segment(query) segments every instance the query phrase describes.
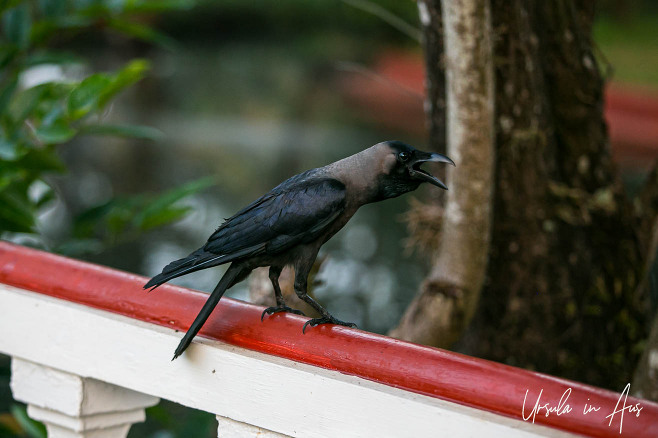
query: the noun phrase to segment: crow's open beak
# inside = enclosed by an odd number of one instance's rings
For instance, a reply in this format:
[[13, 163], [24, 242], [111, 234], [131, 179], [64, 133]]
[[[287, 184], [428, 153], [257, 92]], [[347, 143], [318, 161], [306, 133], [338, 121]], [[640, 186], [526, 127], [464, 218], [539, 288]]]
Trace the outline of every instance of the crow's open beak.
[[455, 163], [450, 158], [442, 154], [436, 153], [431, 153], [416, 151], [413, 160], [409, 165], [409, 174], [413, 177], [441, 188], [448, 191], [448, 187], [440, 180], [419, 167], [426, 162], [440, 162], [452, 164], [455, 167]]

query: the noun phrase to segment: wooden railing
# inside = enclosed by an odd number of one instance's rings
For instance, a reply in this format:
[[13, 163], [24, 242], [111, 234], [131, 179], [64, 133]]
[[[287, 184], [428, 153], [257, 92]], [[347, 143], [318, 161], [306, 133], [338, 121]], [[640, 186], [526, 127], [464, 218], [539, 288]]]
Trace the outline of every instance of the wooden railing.
[[658, 405], [607, 390], [433, 348], [421, 346], [357, 330], [327, 325], [302, 333], [304, 318], [282, 313], [260, 322], [261, 307], [224, 298], [189, 349], [177, 361], [171, 361], [173, 351], [207, 295], [167, 284], [151, 294], [143, 291], [141, 277], [0, 241], [0, 352], [12, 357], [12, 390], [15, 398], [28, 404], [28, 415], [45, 423], [51, 436], [124, 437], [132, 424], [144, 419], [144, 409], [162, 398], [218, 415], [220, 437], [274, 436], [325, 437], [408, 437], [455, 436], [520, 437], [545, 436], [658, 437]]

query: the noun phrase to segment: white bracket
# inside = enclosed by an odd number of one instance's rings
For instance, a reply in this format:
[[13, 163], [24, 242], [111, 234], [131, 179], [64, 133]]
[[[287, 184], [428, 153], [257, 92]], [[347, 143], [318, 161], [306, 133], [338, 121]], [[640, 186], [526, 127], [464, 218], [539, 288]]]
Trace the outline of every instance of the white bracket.
[[125, 438], [132, 424], [144, 421], [145, 417], [144, 409], [157, 404], [160, 400], [155, 397], [93, 379], [79, 376], [17, 358], [12, 358], [12, 366], [11, 387], [14, 398], [28, 404], [28, 416], [45, 424], [50, 438]]

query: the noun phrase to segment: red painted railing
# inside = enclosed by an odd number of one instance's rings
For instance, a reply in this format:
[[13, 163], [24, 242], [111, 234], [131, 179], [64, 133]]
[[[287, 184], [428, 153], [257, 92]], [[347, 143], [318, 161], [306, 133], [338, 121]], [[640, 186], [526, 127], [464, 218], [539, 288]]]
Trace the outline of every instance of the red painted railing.
[[[608, 415], [623, 407], [624, 399], [621, 394], [562, 379], [434, 348], [417, 345], [362, 331], [327, 325], [314, 328], [303, 335], [301, 330], [305, 319], [294, 315], [278, 314], [260, 322], [261, 307], [229, 299], [223, 299], [201, 331], [202, 336], [257, 351], [360, 377], [391, 386], [496, 413], [522, 421], [523, 411], [528, 419], [542, 390], [540, 405], [558, 408], [559, 400], [565, 397], [571, 411], [547, 416], [541, 409], [533, 421], [558, 429], [587, 436], [606, 437], [620, 437], [621, 411], [612, 417]], [[146, 278], [0, 241], [0, 282], [17, 287], [183, 331], [187, 329], [206, 299], [205, 294], [166, 284], [151, 294], [141, 290]], [[658, 437], [658, 405], [647, 401], [628, 397], [623, 417], [623, 437]], [[600, 407], [598, 411], [582, 414], [586, 406]], [[641, 408], [640, 415], [628, 411], [630, 406]]]

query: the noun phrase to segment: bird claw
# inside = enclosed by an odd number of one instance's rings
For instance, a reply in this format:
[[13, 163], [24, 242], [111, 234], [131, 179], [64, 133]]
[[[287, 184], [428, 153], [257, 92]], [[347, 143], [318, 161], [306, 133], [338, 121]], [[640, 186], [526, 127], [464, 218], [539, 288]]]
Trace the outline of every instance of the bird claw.
[[265, 314], [271, 315], [275, 313], [284, 312], [292, 313], [295, 314], [305, 316], [305, 315], [302, 311], [295, 309], [289, 307], [285, 305], [279, 305], [277, 306], [269, 307], [264, 310], [261, 315], [261, 321], [263, 321]]
[[358, 328], [356, 324], [342, 321], [337, 319], [332, 316], [324, 317], [311, 319], [304, 324], [302, 332], [305, 334], [305, 330], [308, 325], [312, 327], [322, 324], [328, 323], [333, 324], [340, 325], [353, 328]]

